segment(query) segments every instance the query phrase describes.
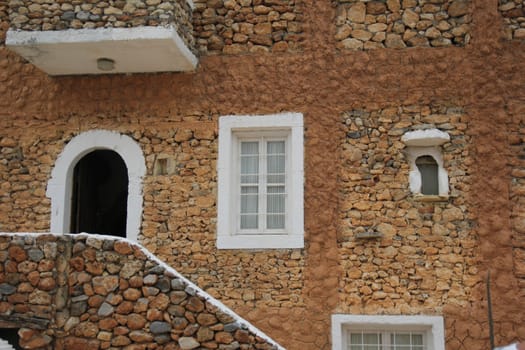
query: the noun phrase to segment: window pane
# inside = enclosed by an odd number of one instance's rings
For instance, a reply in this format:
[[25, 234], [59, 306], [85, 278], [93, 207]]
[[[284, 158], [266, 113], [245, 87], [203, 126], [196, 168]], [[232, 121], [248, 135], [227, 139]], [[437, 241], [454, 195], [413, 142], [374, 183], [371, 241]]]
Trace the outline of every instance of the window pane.
[[421, 188], [421, 193], [427, 195], [439, 195], [438, 171], [438, 167], [437, 163], [433, 157], [429, 156], [423, 156], [416, 159], [416, 164], [418, 168], [421, 175], [421, 179], [422, 183]]
[[285, 192], [284, 194], [285, 186], [267, 186], [267, 229], [285, 229]]
[[258, 183], [259, 163], [259, 157], [258, 152], [259, 142], [241, 142], [241, 157], [240, 161], [241, 165], [241, 183]]
[[370, 333], [366, 334], [363, 334], [363, 340], [364, 344], [369, 345], [377, 345], [381, 344], [380, 339], [380, 334], [374, 333]]
[[258, 229], [258, 186], [241, 186], [241, 204], [240, 208], [241, 220], [240, 229]]
[[285, 183], [285, 141], [271, 141], [267, 143], [267, 183]]

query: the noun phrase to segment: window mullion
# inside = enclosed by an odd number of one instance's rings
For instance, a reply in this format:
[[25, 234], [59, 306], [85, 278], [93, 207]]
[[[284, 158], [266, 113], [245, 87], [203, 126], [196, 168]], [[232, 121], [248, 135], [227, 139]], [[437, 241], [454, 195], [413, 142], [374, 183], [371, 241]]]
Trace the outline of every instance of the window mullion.
[[261, 137], [259, 143], [260, 147], [259, 152], [260, 156], [259, 161], [260, 176], [259, 177], [259, 190], [260, 194], [259, 199], [259, 206], [260, 210], [259, 214], [259, 218], [261, 225], [260, 227], [261, 231], [265, 233], [267, 231], [266, 218], [266, 214], [267, 210], [266, 206], [267, 188], [267, 169], [266, 139], [263, 137]]

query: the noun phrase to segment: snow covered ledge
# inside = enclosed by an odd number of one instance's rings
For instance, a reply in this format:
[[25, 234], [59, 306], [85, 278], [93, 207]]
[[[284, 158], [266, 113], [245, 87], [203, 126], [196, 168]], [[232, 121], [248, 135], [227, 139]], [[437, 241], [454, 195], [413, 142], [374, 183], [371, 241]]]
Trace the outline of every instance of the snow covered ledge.
[[198, 59], [186, 45], [177, 32], [175, 26], [163, 27], [149, 27], [117, 28], [78, 29], [71, 29], [56, 31], [20, 31], [11, 29], [7, 32], [6, 46], [19, 54], [49, 75], [109, 74], [124, 73], [138, 73], [180, 71], [191, 71], [195, 69], [198, 63]]

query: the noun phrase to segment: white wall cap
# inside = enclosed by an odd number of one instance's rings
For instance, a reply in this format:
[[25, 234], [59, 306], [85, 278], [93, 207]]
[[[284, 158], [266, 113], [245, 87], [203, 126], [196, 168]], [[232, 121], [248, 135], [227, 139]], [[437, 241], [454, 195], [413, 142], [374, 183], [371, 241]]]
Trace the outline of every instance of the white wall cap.
[[[50, 75], [103, 74], [180, 71], [191, 71], [195, 69], [198, 63], [198, 59], [190, 50], [178, 34], [175, 27], [151, 27], [76, 29], [71, 29], [56, 31], [21, 31], [9, 29], [6, 36], [6, 46], [17, 53], [42, 70]], [[112, 59], [115, 63], [114, 69], [109, 71], [102, 71], [98, 69], [96, 61], [100, 58]]]
[[408, 146], [434, 146], [441, 145], [449, 141], [450, 141], [450, 135], [447, 133], [434, 128], [434, 129], [419, 130], [407, 132], [402, 136], [401, 141], [405, 143]]

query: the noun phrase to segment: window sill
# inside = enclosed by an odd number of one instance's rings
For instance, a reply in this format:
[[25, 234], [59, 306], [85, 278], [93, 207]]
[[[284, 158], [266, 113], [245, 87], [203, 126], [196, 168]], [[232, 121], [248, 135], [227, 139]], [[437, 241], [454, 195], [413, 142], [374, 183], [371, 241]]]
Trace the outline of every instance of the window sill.
[[430, 195], [417, 194], [413, 195], [414, 200], [418, 202], [448, 202], [449, 198], [449, 195]]

